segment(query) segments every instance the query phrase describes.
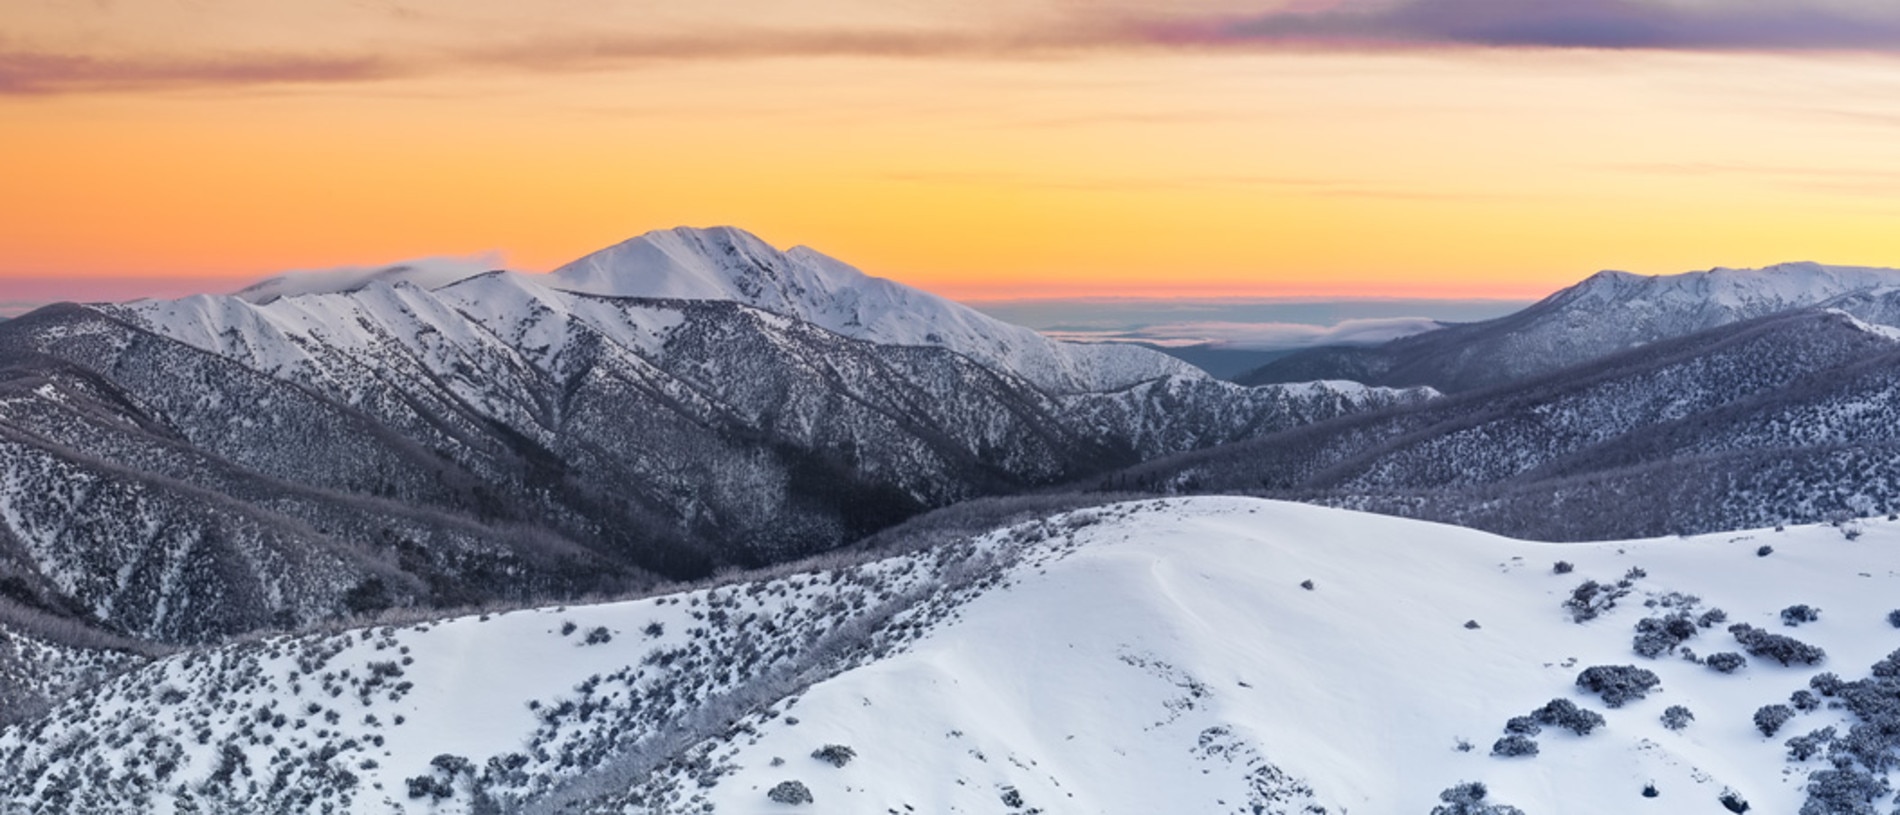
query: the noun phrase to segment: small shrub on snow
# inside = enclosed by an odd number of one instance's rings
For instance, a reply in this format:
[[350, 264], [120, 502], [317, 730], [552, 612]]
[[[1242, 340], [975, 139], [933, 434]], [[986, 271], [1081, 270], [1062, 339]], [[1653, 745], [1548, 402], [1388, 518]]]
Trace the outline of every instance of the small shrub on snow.
[[1310, 579], [1301, 581], [1300, 587], [1309, 591], [1315, 590], [1315, 583]]
[[827, 762], [833, 766], [841, 768], [845, 766], [857, 756], [854, 749], [848, 746], [837, 744], [827, 744], [811, 753], [812, 758]]
[[1488, 794], [1488, 788], [1480, 782], [1465, 782], [1441, 792], [1439, 797], [1443, 803], [1431, 810], [1431, 815], [1523, 815], [1522, 810], [1512, 806], [1500, 804], [1488, 804], [1484, 802]]
[[1697, 620], [1698, 626], [1702, 628], [1711, 628], [1716, 625], [1726, 622], [1727, 618], [1726, 612], [1719, 608], [1712, 608], [1700, 615]]
[[1757, 557], [1766, 557], [1774, 551], [1772, 546], [1763, 543], [1756, 551]]
[[605, 627], [596, 627], [588, 632], [583, 644], [590, 645], [603, 644], [611, 641], [612, 635], [610, 631]]
[[1594, 580], [1587, 580], [1576, 588], [1564, 603], [1564, 607], [1570, 611], [1574, 622], [1581, 623], [1594, 619], [1602, 613], [1615, 607], [1617, 600], [1625, 596], [1631, 591], [1627, 580], [1621, 584], [1613, 586], [1601, 584]]
[[1776, 661], [1785, 666], [1798, 663], [1811, 665], [1825, 660], [1825, 650], [1792, 638], [1759, 629], [1745, 623], [1730, 626], [1729, 630], [1750, 655]]
[[1812, 607], [1806, 604], [1796, 604], [1783, 609], [1780, 613], [1780, 618], [1784, 625], [1794, 627], [1805, 623], [1818, 621], [1820, 614], [1820, 609]]
[[794, 780], [788, 780], [779, 783], [768, 791], [767, 798], [776, 803], [791, 805], [800, 805], [813, 803], [814, 799], [809, 789], [801, 782]]
[[1580, 736], [1587, 736], [1595, 729], [1605, 724], [1603, 717], [1598, 713], [1579, 707], [1567, 699], [1557, 698], [1531, 713], [1531, 717], [1534, 721], [1545, 726], [1562, 727]]
[[1638, 622], [1632, 646], [1636, 654], [1648, 658], [1656, 658], [1675, 649], [1687, 640], [1695, 636], [1698, 630], [1696, 623], [1686, 610], [1661, 617], [1646, 618]]
[[1593, 666], [1580, 673], [1575, 683], [1586, 691], [1600, 695], [1604, 703], [1611, 708], [1619, 708], [1628, 702], [1643, 699], [1649, 690], [1660, 684], [1659, 678], [1651, 671], [1633, 666]]
[[1539, 754], [1539, 747], [1535, 740], [1523, 734], [1512, 733], [1497, 740], [1492, 747], [1491, 755], [1497, 757], [1533, 757]]
[[1553, 567], [1553, 573], [1558, 575], [1567, 574], [1573, 571], [1574, 565], [1567, 561], [1558, 560]]
[[1786, 744], [1789, 749], [1789, 761], [1805, 762], [1822, 753], [1826, 747], [1835, 740], [1836, 730], [1831, 726], [1812, 731], [1805, 735], [1789, 739]]
[[1718, 797], [1718, 801], [1729, 811], [1738, 815], [1749, 811], [1750, 805], [1740, 794], [1731, 789], [1725, 789], [1723, 793]]
[[1802, 689], [1795, 691], [1791, 694], [1789, 704], [1795, 709], [1802, 712], [1812, 712], [1821, 706], [1820, 700], [1810, 690]]
[[1506, 733], [1533, 736], [1540, 734], [1542, 729], [1540, 724], [1530, 716], [1519, 716], [1508, 720], [1504, 728]]
[[1883, 778], [1875, 776], [1858, 767], [1846, 766], [1815, 772], [1809, 776], [1807, 785], [1808, 797], [1799, 811], [1799, 815], [1835, 815], [1839, 813], [1873, 813], [1875, 803], [1891, 793], [1891, 785]]
[[1897, 650], [1872, 666], [1871, 671], [1873, 676], [1883, 678], [1900, 678], [1900, 650]]
[[1645, 784], [1641, 792], [1642, 797], [1649, 798], [1655, 798], [1659, 796], [1659, 792], [1653, 781]]
[[1886, 619], [1890, 625], [1896, 628], [1900, 628], [1900, 609], [1896, 609], [1891, 611], [1887, 614]]
[[1786, 705], [1775, 704], [1764, 706], [1758, 709], [1753, 717], [1753, 721], [1758, 730], [1766, 737], [1773, 737], [1783, 725], [1795, 716], [1795, 712]]
[[1733, 673], [1746, 665], [1747, 659], [1740, 654], [1733, 652], [1720, 652], [1709, 656], [1704, 660], [1704, 664], [1711, 669], [1726, 674]]
[[1661, 717], [1662, 724], [1671, 731], [1679, 731], [1687, 727], [1695, 718], [1692, 712], [1684, 706], [1678, 705], [1673, 705], [1665, 709]]
[[1813, 677], [1809, 680], [1809, 687], [1824, 697], [1834, 697], [1845, 687], [1845, 683], [1833, 672], [1824, 672]]

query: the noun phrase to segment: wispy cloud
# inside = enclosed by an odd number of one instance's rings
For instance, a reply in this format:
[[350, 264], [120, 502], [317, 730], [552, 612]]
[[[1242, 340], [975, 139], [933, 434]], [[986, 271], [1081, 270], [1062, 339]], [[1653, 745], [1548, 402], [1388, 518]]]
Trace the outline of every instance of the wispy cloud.
[[411, 73], [414, 68], [371, 56], [332, 57], [282, 54], [238, 54], [203, 57], [129, 57], [115, 58], [0, 50], [0, 95], [48, 95], [92, 92], [286, 84], [335, 83], [385, 79]]
[[1862, 14], [1843, 13], [1838, 7], [1791, 0], [1707, 3], [1694, 6], [1650, 0], [1408, 0], [1396, 3], [1345, 2], [1322, 10], [1277, 12], [1200, 27], [1192, 25], [1162, 30], [1156, 35], [1182, 41], [1221, 45], [1282, 43], [1316, 45], [1469, 45], [1475, 46], [1714, 51], [1785, 50], [1900, 51], [1900, 16], [1887, 8]]
[[808, 27], [737, 28], [725, 22], [663, 33], [604, 25], [592, 31], [445, 39], [424, 47], [375, 50], [359, 42], [316, 42], [306, 54], [250, 49], [240, 41], [227, 53], [90, 53], [39, 50], [0, 40], [0, 96], [350, 82], [486, 71], [541, 73], [624, 69], [669, 62], [721, 62], [789, 58], [971, 59], [1060, 59], [1100, 53], [1433, 47], [1633, 49], [1704, 51], [1833, 51], [1900, 52], [1900, 10], [1870, 9], [1848, 12], [1810, 0], [1729, 1], [1692, 5], [1654, 0], [1339, 0], [1325, 4], [1304, 3], [1256, 14], [1118, 14], [1084, 9], [1034, 23], [953, 28], [931, 25], [863, 27], [821, 22]]

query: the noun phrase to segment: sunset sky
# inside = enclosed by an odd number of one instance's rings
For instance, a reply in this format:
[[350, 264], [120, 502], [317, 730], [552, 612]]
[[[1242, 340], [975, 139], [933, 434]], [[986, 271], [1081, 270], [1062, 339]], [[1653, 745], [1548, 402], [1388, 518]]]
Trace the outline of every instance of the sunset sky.
[[1606, 267], [1653, 273], [1798, 260], [1900, 266], [1900, 6], [1866, 0], [1204, 0], [1158, 3], [1027, 0], [647, 3], [607, 0], [5, 0], [0, 26], [0, 298], [112, 296], [138, 288], [221, 287], [281, 270], [381, 264], [424, 256], [474, 256], [537, 272], [644, 231], [678, 225], [737, 224], [780, 246], [807, 244], [873, 272], [956, 297], [1286, 295], [1532, 298]]

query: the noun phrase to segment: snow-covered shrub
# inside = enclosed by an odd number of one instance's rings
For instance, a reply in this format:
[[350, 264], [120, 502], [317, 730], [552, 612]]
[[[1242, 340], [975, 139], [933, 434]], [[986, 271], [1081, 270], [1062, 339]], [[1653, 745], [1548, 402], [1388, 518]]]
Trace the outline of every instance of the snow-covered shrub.
[[1883, 659], [1872, 666], [1871, 672], [1874, 677], [1893, 678], [1900, 677], [1900, 650], [1896, 650]]
[[1763, 706], [1756, 711], [1753, 717], [1753, 721], [1758, 730], [1766, 737], [1773, 737], [1787, 721], [1791, 720], [1795, 715], [1794, 711], [1786, 705], [1776, 704]]
[[1315, 585], [1314, 581], [1310, 579], [1306, 579], [1299, 584], [1301, 588], [1310, 591], [1315, 590]]
[[591, 629], [585, 637], [584, 644], [589, 645], [603, 644], [611, 641], [613, 635], [605, 626]]
[[1661, 683], [1655, 672], [1633, 666], [1605, 666], [1587, 667], [1577, 678], [1576, 684], [1588, 692], [1598, 694], [1609, 708], [1619, 708], [1628, 702], [1643, 699], [1649, 690]]
[[1818, 771], [1809, 776], [1807, 785], [1808, 797], [1799, 811], [1799, 815], [1831, 815], [1876, 812], [1874, 804], [1891, 793], [1891, 788], [1888, 782], [1857, 767], [1848, 766]]
[[1627, 580], [1615, 586], [1604, 585], [1594, 580], [1587, 580], [1576, 588], [1564, 603], [1564, 607], [1569, 610], [1575, 622], [1582, 623], [1594, 619], [1602, 613], [1615, 607], [1617, 600], [1627, 595], [1631, 590]]
[[1516, 733], [1512, 733], [1497, 740], [1492, 747], [1491, 755], [1497, 757], [1534, 757], [1540, 752], [1536, 741], [1528, 736]]
[[1811, 665], [1825, 660], [1825, 650], [1783, 635], [1776, 634], [1759, 629], [1745, 623], [1738, 623], [1728, 629], [1750, 655], [1774, 660], [1785, 666], [1798, 663]]
[[1731, 789], [1725, 789], [1723, 793], [1718, 797], [1718, 801], [1729, 811], [1738, 815], [1749, 811], [1751, 805], [1740, 794]]
[[1820, 614], [1820, 609], [1812, 607], [1806, 604], [1796, 604], [1783, 609], [1780, 613], [1780, 618], [1784, 625], [1794, 627], [1805, 623], [1818, 621]]
[[1896, 609], [1891, 611], [1887, 614], [1886, 618], [1890, 625], [1896, 628], [1900, 628], [1900, 609]]
[[1733, 673], [1746, 665], [1746, 658], [1739, 653], [1731, 652], [1720, 652], [1709, 656], [1704, 660], [1704, 664], [1711, 669], [1726, 674]]
[[1756, 551], [1757, 557], [1765, 557], [1769, 555], [1774, 551], [1772, 546], [1763, 543]]
[[1716, 625], [1726, 622], [1727, 618], [1726, 612], [1719, 608], [1712, 608], [1700, 615], [1697, 620], [1698, 626], [1702, 628], [1711, 628]]
[[1431, 815], [1524, 815], [1521, 809], [1508, 805], [1483, 803], [1488, 794], [1488, 788], [1481, 782], [1465, 782], [1441, 792], [1439, 798], [1444, 803], [1431, 809]]
[[1836, 732], [1835, 727], [1829, 726], [1811, 732], [1805, 735], [1793, 737], [1786, 742], [1789, 752], [1789, 760], [1805, 762], [1821, 754], [1824, 749], [1835, 740]]
[[1553, 566], [1553, 573], [1558, 575], [1567, 574], [1573, 571], [1574, 565], [1568, 561], [1558, 560]]
[[1579, 736], [1587, 735], [1606, 722], [1600, 714], [1577, 706], [1567, 699], [1557, 698], [1531, 713], [1531, 719], [1542, 725], [1567, 728]]
[[1812, 677], [1809, 681], [1809, 687], [1824, 697], [1835, 697], [1846, 684], [1834, 672], [1823, 672]]
[[1666, 616], [1645, 618], [1637, 623], [1633, 646], [1634, 653], [1647, 658], [1655, 658], [1673, 650], [1687, 640], [1695, 636], [1698, 630], [1696, 623], [1687, 611], [1680, 611]]
[[1791, 694], [1789, 704], [1798, 711], [1809, 712], [1816, 710], [1821, 706], [1820, 700], [1810, 690], [1801, 689], [1795, 691]]
[[1530, 716], [1519, 716], [1512, 718], [1506, 722], [1504, 729], [1506, 733], [1534, 736], [1540, 734], [1542, 729], [1540, 724]]
[[810, 791], [802, 782], [795, 780], [788, 780], [779, 783], [770, 789], [767, 794], [768, 799], [776, 803], [791, 805], [812, 804], [814, 800]]
[[1662, 724], [1669, 730], [1676, 731], [1684, 729], [1695, 718], [1692, 712], [1684, 706], [1678, 705], [1672, 705], [1665, 709], [1661, 717]]
[[827, 762], [833, 766], [841, 768], [845, 766], [857, 756], [855, 750], [849, 746], [837, 744], [827, 744], [811, 753], [812, 758]]

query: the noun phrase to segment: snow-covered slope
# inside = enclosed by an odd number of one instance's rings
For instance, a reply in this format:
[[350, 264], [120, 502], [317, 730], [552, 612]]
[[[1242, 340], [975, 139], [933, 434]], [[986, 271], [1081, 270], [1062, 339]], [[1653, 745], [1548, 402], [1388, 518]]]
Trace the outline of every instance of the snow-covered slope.
[[1344, 377], [1379, 385], [1430, 385], [1446, 392], [1471, 390], [1539, 375], [1621, 351], [1730, 324], [1802, 308], [1831, 306], [1877, 323], [1894, 316], [1890, 290], [1900, 285], [1900, 270], [1802, 262], [1752, 269], [1720, 268], [1676, 275], [1644, 276], [1612, 271], [1601, 272], [1513, 315], [1483, 322], [1454, 326], [1365, 349], [1322, 349], [1290, 355], [1239, 379], [1250, 384]]
[[[1762, 812], [1794, 813], [1811, 795], [1847, 786], [1824, 755], [1792, 760], [1785, 740], [1830, 725], [1844, 737], [1887, 685], [1872, 683], [1833, 691], [1765, 737], [1755, 719], [1825, 671], [1856, 682], [1900, 643], [1887, 612], [1900, 603], [1900, 528], [1888, 522], [1597, 544], [1540, 545], [1425, 523], [1254, 499], [1208, 498], [1122, 504], [1034, 521], [963, 545], [634, 602], [522, 612], [229, 647], [163, 659], [0, 736], [0, 799], [20, 808], [174, 813], [183, 798], [202, 809], [380, 812], [553, 811], [672, 813], [890, 812], [1287, 813], [1424, 812], [1460, 782], [1484, 782], [1490, 798], [1532, 812], [1725, 813], [1724, 795]], [[1508, 723], [1559, 699], [1603, 717], [1585, 736], [1548, 723], [1533, 735], [1537, 756], [1492, 755]], [[1729, 673], [1712, 669], [1707, 654], [1748, 650], [1727, 625], [1794, 636], [1825, 652], [1787, 666], [1754, 655]], [[1634, 667], [1654, 674], [1655, 686], [1613, 705], [1577, 681], [1597, 665]], [[1647, 657], [1632, 652], [1640, 620], [1691, 619], [1683, 641]], [[1867, 729], [1835, 750], [1845, 768], [1895, 753], [1893, 740]], [[1784, 626], [1783, 608], [1818, 605], [1819, 621]], [[1678, 730], [1662, 720], [1677, 705], [1694, 717]]]
[[1090, 344], [1053, 341], [1032, 330], [1000, 321], [952, 301], [863, 272], [805, 246], [781, 252], [741, 229], [724, 227], [708, 229], [681, 228], [651, 232], [586, 256], [550, 273], [544, 283], [553, 288], [604, 296], [733, 301], [802, 320], [849, 337], [885, 344], [943, 346], [1056, 392], [1115, 390], [1164, 376], [1205, 376], [1189, 364], [1148, 349], [1113, 343]]

